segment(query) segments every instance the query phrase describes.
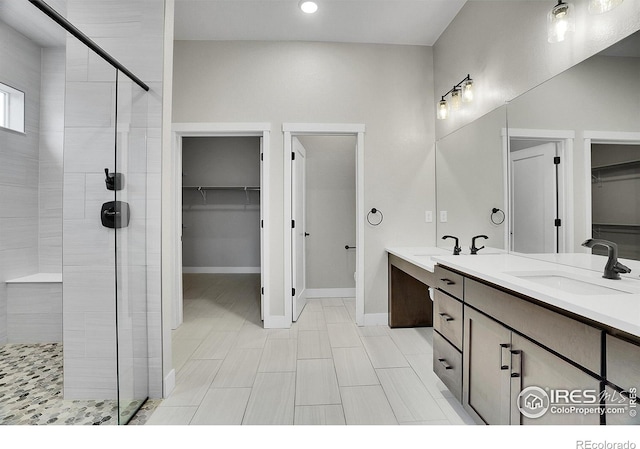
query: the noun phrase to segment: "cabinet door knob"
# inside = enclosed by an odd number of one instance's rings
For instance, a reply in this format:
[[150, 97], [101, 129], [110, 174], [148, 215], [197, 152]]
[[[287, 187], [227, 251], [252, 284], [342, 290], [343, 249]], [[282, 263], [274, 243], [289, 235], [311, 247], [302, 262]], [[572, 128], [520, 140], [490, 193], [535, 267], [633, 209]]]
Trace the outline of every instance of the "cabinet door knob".
[[453, 320], [455, 319], [446, 313], [442, 312], [438, 314], [446, 321], [448, 322]]
[[[511, 350], [510, 352], [512, 357], [517, 356], [519, 360], [517, 364], [512, 363], [512, 370], [510, 376], [510, 377], [514, 378], [518, 378], [521, 377], [522, 367], [522, 351], [520, 350]], [[518, 371], [513, 371], [513, 367], [517, 367]]]
[[441, 278], [440, 280], [444, 282], [448, 285], [455, 285], [455, 282], [449, 279], [445, 278]]

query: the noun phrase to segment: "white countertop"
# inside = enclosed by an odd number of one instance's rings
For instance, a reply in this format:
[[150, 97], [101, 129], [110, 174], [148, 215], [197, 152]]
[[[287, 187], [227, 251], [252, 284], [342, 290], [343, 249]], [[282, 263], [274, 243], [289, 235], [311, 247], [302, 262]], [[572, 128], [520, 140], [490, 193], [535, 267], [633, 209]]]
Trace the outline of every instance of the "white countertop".
[[[602, 278], [602, 270], [596, 271], [589, 269], [572, 267], [566, 264], [503, 253], [499, 254], [446, 256], [436, 255], [430, 257], [431, 263], [443, 265], [546, 303], [640, 337], [640, 284], [639, 271], [634, 269], [636, 277], [626, 277], [620, 280], [611, 280]], [[563, 289], [541, 284], [518, 276], [530, 274], [572, 278], [585, 283], [588, 289], [593, 284], [593, 290], [585, 293], [568, 293]], [[586, 264], [593, 267], [607, 258], [585, 254], [577, 257], [585, 262], [588, 257], [596, 258], [595, 262]], [[592, 294], [600, 287], [605, 287], [616, 291]], [[567, 262], [572, 256], [566, 255], [563, 260]]]
[[421, 268], [433, 273], [434, 269], [435, 263], [432, 259], [432, 256], [441, 255], [451, 255], [453, 251], [442, 248], [434, 247], [393, 247], [391, 248], [386, 248], [387, 252], [407, 261]]

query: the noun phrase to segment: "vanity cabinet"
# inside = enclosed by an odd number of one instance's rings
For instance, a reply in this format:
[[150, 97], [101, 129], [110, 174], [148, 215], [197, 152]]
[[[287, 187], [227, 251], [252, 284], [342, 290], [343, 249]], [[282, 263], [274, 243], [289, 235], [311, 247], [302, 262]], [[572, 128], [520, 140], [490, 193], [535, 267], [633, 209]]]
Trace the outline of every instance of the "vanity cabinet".
[[429, 295], [429, 286], [434, 285], [433, 274], [410, 263], [390, 253], [388, 259], [388, 270], [389, 288], [388, 293], [389, 327], [393, 328], [410, 327], [431, 327], [433, 323], [433, 305]]
[[[547, 307], [533, 299], [515, 294], [479, 280], [437, 265], [434, 272], [437, 289], [434, 298], [434, 346], [433, 370], [478, 423], [519, 425], [526, 424], [601, 424], [603, 420], [599, 413], [559, 412], [557, 407], [576, 405], [599, 408], [601, 395], [606, 381], [603, 370], [603, 346], [605, 331], [589, 323]], [[528, 387], [538, 387], [552, 395], [556, 391], [578, 391], [587, 393], [582, 404], [561, 398], [547, 404], [547, 412], [538, 417], [528, 417], [520, 411], [519, 405], [524, 406], [529, 392], [536, 390]], [[612, 376], [620, 383], [610, 388], [622, 390], [640, 371], [640, 348], [634, 345], [639, 355], [633, 357], [634, 363], [626, 362], [612, 369]], [[628, 342], [617, 339], [607, 357], [607, 363], [613, 364], [617, 353], [629, 354]], [[536, 407], [534, 401], [532, 414], [545, 407]]]
[[640, 346], [634, 343], [612, 335], [606, 334], [606, 370], [607, 384], [605, 397], [607, 406], [615, 408], [622, 407], [622, 413], [607, 413], [606, 424], [640, 424], [638, 413], [640, 406], [637, 402], [636, 397], [640, 388]]
[[433, 346], [433, 367], [434, 371], [455, 397], [460, 401], [462, 400], [463, 365], [462, 361], [463, 333], [463, 305], [462, 300], [463, 294], [464, 278], [460, 275], [437, 265], [434, 270], [435, 284], [433, 311], [433, 325], [434, 329]]
[[528, 396], [519, 397], [520, 393], [529, 387], [538, 387], [548, 391], [556, 389], [569, 390], [590, 390], [595, 396], [600, 392], [600, 380], [579, 368], [505, 326], [471, 307], [465, 306], [464, 334], [465, 338], [463, 364], [464, 379], [463, 392], [463, 405], [477, 422], [489, 424], [585, 424], [596, 425], [600, 423], [600, 416], [596, 414], [566, 413], [553, 413], [551, 409], [538, 418], [528, 418], [519, 412], [518, 403], [523, 405]]

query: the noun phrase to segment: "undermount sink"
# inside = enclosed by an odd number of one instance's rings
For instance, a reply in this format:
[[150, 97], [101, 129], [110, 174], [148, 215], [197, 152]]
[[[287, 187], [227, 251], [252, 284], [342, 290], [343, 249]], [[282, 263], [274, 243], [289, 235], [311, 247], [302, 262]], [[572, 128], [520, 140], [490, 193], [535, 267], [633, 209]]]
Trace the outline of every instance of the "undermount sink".
[[602, 281], [586, 279], [572, 273], [554, 272], [506, 272], [504, 273], [523, 280], [533, 282], [548, 287], [560, 290], [567, 293], [581, 295], [601, 295], [624, 294], [632, 294], [637, 292], [627, 290], [622, 287], [602, 285], [602, 282], [617, 282], [615, 281]]

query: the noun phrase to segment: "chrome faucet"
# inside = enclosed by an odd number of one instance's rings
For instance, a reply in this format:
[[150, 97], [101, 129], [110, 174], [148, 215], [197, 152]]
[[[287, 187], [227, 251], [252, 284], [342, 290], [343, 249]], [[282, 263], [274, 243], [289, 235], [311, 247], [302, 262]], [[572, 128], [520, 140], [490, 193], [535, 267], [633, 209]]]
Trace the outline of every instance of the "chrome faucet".
[[603, 277], [609, 279], [620, 279], [620, 273], [629, 273], [632, 271], [627, 267], [619, 262], [618, 263], [617, 256], [618, 252], [616, 243], [601, 239], [587, 239], [582, 244], [582, 246], [590, 248], [598, 245], [607, 247], [608, 251], [608, 260], [605, 266]]
[[484, 235], [477, 235], [472, 238], [472, 245], [470, 248], [470, 254], [475, 255], [473, 254], [477, 254], [478, 251], [484, 248], [486, 247], [484, 246], [483, 246], [479, 248], [476, 247], [475, 242], [478, 238], [488, 239], [488, 236]]
[[461, 251], [461, 249], [459, 246], [459, 240], [457, 237], [449, 235], [446, 235], [441, 238], [444, 240], [450, 238], [455, 240], [455, 243], [453, 251], [453, 255], [459, 255]]

